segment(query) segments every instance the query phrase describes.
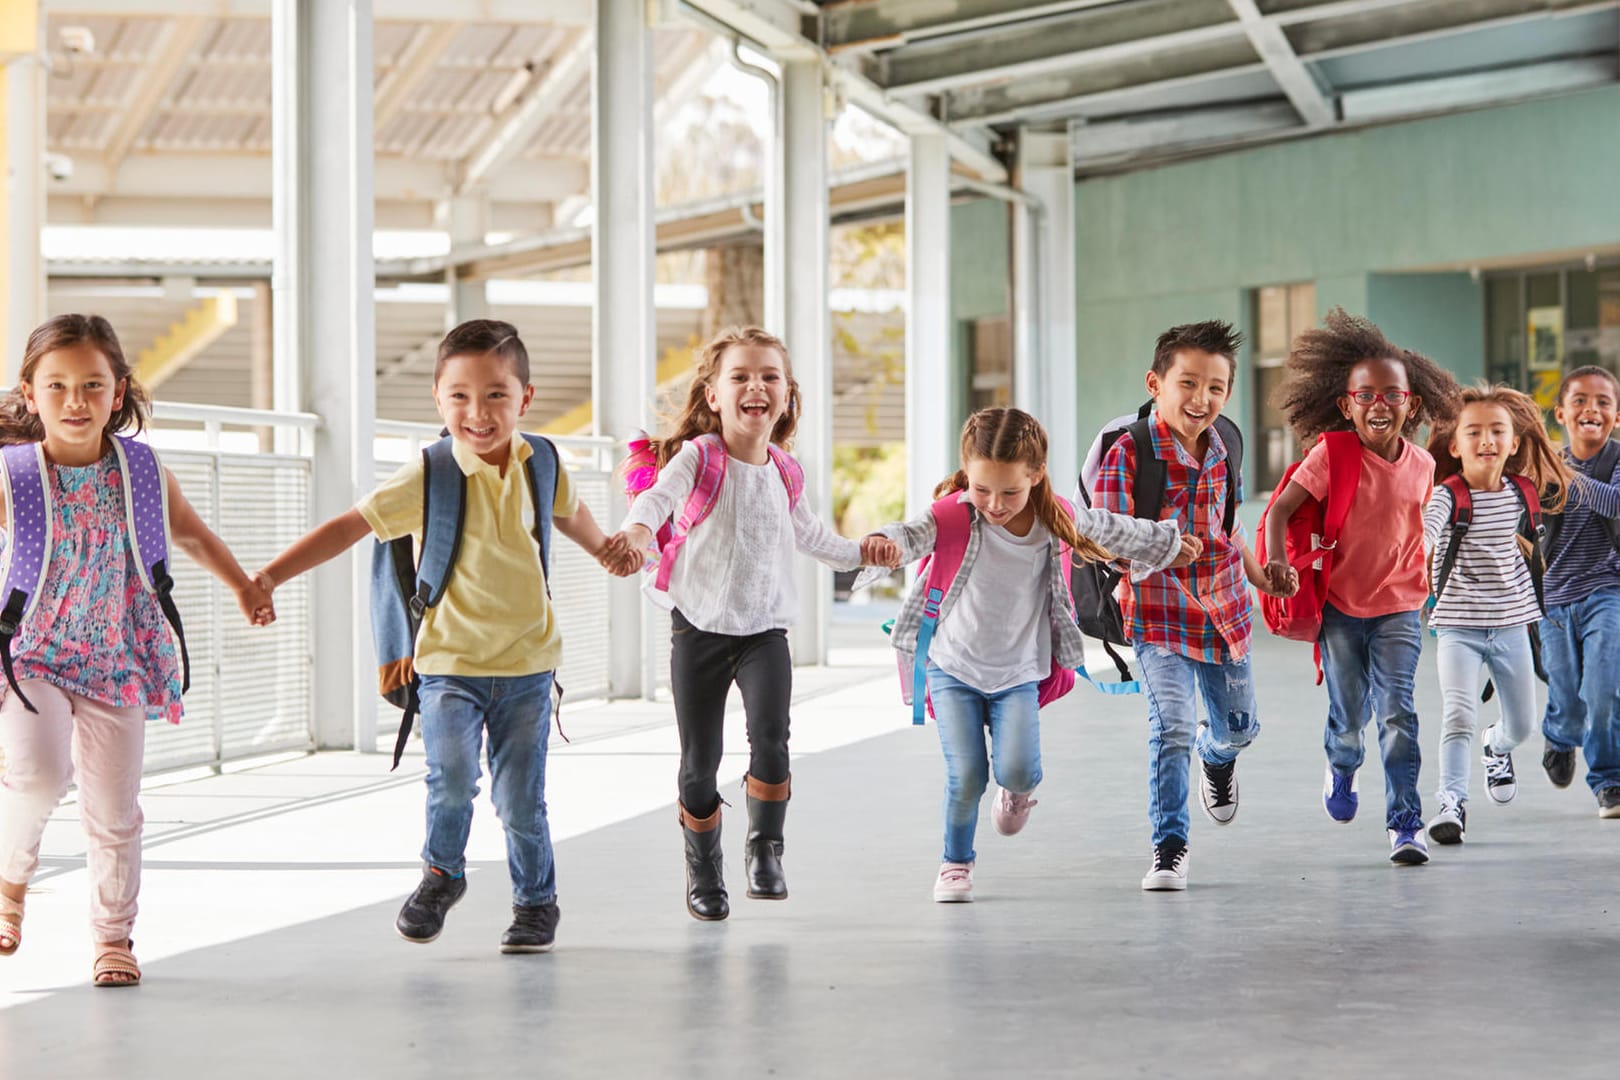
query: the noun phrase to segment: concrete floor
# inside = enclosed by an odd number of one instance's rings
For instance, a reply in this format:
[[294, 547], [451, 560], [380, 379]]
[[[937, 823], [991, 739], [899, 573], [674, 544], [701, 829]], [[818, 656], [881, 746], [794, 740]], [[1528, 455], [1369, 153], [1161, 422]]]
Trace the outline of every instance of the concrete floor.
[[[1620, 969], [1620, 821], [1600, 822], [1584, 785], [1556, 792], [1539, 770], [1540, 738], [1519, 752], [1521, 795], [1506, 808], [1475, 795], [1468, 842], [1419, 869], [1392, 868], [1381, 824], [1381, 770], [1371, 761], [1362, 780], [1365, 813], [1346, 828], [1320, 810], [1322, 690], [1311, 684], [1308, 650], [1266, 638], [1257, 652], [1263, 734], [1239, 763], [1243, 806], [1233, 827], [1218, 830], [1194, 809], [1190, 891], [1146, 895], [1145, 724], [1141, 698], [1108, 698], [1084, 688], [1043, 714], [1046, 782], [1026, 833], [1007, 840], [982, 821], [975, 905], [933, 905], [928, 896], [939, 856], [941, 765], [935, 731], [910, 729], [889, 668], [849, 666], [802, 674], [795, 714], [796, 771], [786, 859], [792, 899], [775, 904], [741, 898], [741, 813], [725, 824], [734, 913], [728, 923], [700, 924], [685, 915], [679, 838], [671, 807], [674, 737], [666, 706], [582, 708], [563, 718], [575, 745], [555, 749], [551, 785], [563, 917], [553, 955], [506, 958], [495, 948], [509, 908], [499, 834], [485, 805], [474, 830], [472, 887], [437, 944], [413, 947], [395, 937], [391, 920], [414, 879], [421, 817], [420, 758], [389, 779], [379, 757], [327, 754], [152, 791], [140, 945], [148, 983], [134, 992], [90, 990], [74, 807], [65, 807], [47, 839], [48, 870], [32, 897], [24, 950], [0, 964], [1, 1077], [537, 1076], [541, 1077], [1292, 1076], [1610, 1076], [1620, 1044], [1608, 991]], [[1428, 796], [1438, 728], [1432, 657], [1425, 657], [1420, 695]], [[728, 756], [729, 792], [747, 762]]]

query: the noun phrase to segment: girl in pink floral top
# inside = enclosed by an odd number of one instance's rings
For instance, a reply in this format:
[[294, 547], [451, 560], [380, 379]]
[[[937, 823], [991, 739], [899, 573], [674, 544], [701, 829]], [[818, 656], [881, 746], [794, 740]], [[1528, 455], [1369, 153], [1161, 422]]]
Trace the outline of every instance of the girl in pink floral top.
[[[181, 717], [181, 681], [174, 640], [155, 596], [144, 585], [133, 557], [126, 524], [124, 478], [110, 436], [144, 426], [147, 396], [135, 381], [111, 326], [101, 317], [63, 314], [37, 328], [27, 343], [19, 387], [0, 401], [0, 444], [41, 442], [52, 505], [52, 541], [43, 583], [11, 646], [19, 694], [0, 683], [0, 741], [6, 765], [0, 777], [0, 957], [19, 948], [25, 892], [35, 870], [44, 826], [69, 785], [76, 781], [87, 839], [96, 986], [130, 986], [141, 980], [130, 939], [139, 893], [142, 814], [137, 801], [147, 719]], [[223, 542], [204, 524], [164, 470], [171, 542], [231, 587], [245, 616], [262, 626], [275, 618], [269, 595], [247, 576]], [[8, 488], [0, 524], [9, 533], [11, 508]]]

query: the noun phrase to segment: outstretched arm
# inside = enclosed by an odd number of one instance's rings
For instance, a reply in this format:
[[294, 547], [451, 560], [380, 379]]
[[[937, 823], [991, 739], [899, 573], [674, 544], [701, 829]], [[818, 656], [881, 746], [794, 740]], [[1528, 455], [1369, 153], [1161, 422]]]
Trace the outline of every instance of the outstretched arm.
[[617, 534], [611, 538], [605, 535], [595, 520], [588, 506], [581, 500], [574, 514], [567, 517], [553, 516], [553, 522], [558, 531], [578, 545], [611, 573], [622, 576], [639, 569], [639, 560], [629, 559], [628, 544]]
[[370, 527], [357, 508], [352, 508], [316, 527], [296, 541], [257, 573], [265, 588], [272, 590], [291, 579], [343, 553], [370, 533]]
[[268, 625], [275, 617], [269, 589], [247, 575], [223, 540], [209, 528], [184, 496], [175, 477], [165, 469], [171, 535], [178, 548], [232, 589], [242, 613], [255, 625]]

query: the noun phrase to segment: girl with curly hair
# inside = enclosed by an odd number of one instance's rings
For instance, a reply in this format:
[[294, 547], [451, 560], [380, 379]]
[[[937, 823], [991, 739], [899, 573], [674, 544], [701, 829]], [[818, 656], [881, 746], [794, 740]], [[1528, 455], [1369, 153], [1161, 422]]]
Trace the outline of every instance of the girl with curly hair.
[[1434, 607], [1429, 621], [1438, 638], [1437, 657], [1443, 703], [1438, 814], [1429, 822], [1429, 837], [1438, 843], [1455, 844], [1464, 840], [1469, 780], [1468, 755], [1474, 733], [1479, 674], [1487, 666], [1499, 697], [1500, 719], [1482, 735], [1486, 795], [1499, 805], [1513, 800], [1517, 789], [1511, 752], [1531, 734], [1536, 724], [1537, 624], [1544, 614], [1540, 580], [1542, 556], [1533, 531], [1525, 528], [1535, 501], [1544, 512], [1563, 511], [1572, 473], [1548, 438], [1540, 408], [1527, 395], [1504, 386], [1478, 386], [1464, 390], [1457, 418], [1436, 428], [1428, 447], [1436, 460], [1436, 488], [1424, 512], [1424, 544], [1430, 551]]
[[1390, 343], [1374, 324], [1335, 308], [1320, 327], [1299, 335], [1286, 362], [1290, 375], [1276, 397], [1301, 443], [1314, 444], [1267, 513], [1266, 538], [1269, 563], [1287, 565], [1284, 543], [1289, 519], [1311, 498], [1327, 504], [1333, 459], [1351, 453], [1360, 461], [1350, 467], [1358, 477], [1351, 509], [1359, 528], [1345, 528], [1335, 547], [1319, 642], [1329, 701], [1324, 740], [1326, 759], [1323, 805], [1332, 820], [1348, 824], [1359, 809], [1358, 772], [1364, 760], [1364, 728], [1376, 713], [1385, 775], [1387, 827], [1394, 864], [1415, 865], [1427, 861], [1418, 779], [1421, 762], [1413, 685], [1421, 652], [1421, 611], [1430, 593], [1424, 571], [1423, 512], [1434, 482], [1434, 459], [1411, 439], [1421, 424], [1450, 416], [1459, 396], [1453, 377], [1428, 358]]

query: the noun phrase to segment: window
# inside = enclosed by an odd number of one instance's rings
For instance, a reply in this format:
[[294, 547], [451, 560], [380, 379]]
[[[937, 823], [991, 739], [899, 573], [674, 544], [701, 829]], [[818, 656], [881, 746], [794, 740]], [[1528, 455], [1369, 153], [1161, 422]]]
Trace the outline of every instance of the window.
[[1012, 375], [1012, 337], [1010, 320], [1003, 316], [973, 320], [968, 324], [969, 412], [990, 407], [1005, 407], [1011, 405]]
[[1285, 378], [1285, 363], [1293, 338], [1315, 324], [1315, 285], [1308, 282], [1259, 288], [1254, 294], [1253, 324], [1255, 331], [1251, 346], [1253, 359], [1254, 411], [1253, 468], [1262, 492], [1274, 489], [1288, 466], [1297, 456], [1298, 448], [1282, 412], [1272, 403], [1272, 397]]
[[1487, 377], [1528, 392], [1550, 413], [1564, 372], [1585, 365], [1596, 365], [1620, 375], [1620, 267], [1594, 265], [1590, 268], [1541, 269], [1490, 274], [1485, 281]]

